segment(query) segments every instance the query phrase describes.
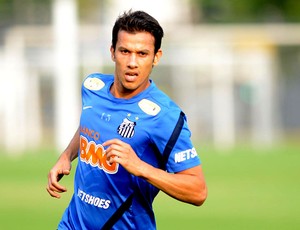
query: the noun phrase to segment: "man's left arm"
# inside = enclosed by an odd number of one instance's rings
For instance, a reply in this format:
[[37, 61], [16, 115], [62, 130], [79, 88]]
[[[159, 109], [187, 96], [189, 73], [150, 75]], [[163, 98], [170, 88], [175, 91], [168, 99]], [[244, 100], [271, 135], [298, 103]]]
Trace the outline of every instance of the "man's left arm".
[[191, 168], [174, 174], [169, 173], [163, 170], [155, 168], [152, 166], [146, 163], [141, 167], [141, 174], [140, 176], [156, 187], [163, 191], [167, 194], [174, 198], [184, 202], [199, 206], [203, 204], [207, 197], [207, 188], [206, 184], [202, 170], [202, 166], [200, 165]]
[[116, 162], [120, 164], [130, 173], [136, 176], [143, 178], [153, 185], [167, 194], [181, 201], [195, 205], [199, 206], [203, 204], [207, 196], [207, 187], [202, 170], [202, 166], [200, 165], [182, 171], [177, 173], [172, 174], [165, 171], [161, 169], [156, 168], [149, 164], [141, 160], [136, 154], [129, 144], [125, 143], [120, 140], [116, 139], [112, 139], [103, 143], [103, 146], [107, 146], [106, 153], [110, 163]]

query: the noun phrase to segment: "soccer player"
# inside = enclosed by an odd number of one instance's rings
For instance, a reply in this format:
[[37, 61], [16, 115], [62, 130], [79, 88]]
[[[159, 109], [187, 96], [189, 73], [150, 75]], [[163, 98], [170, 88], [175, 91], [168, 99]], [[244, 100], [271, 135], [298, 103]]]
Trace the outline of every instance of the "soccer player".
[[63, 152], [57, 162], [49, 172], [47, 190], [52, 197], [60, 198], [60, 194], [67, 191], [65, 187], [58, 183], [61, 177], [70, 173], [72, 161], [78, 157], [78, 163], [75, 175], [73, 196], [59, 224], [57, 229], [148, 229], [156, 229], [155, 219], [152, 207], [152, 202], [160, 190], [178, 200], [198, 206], [202, 205], [207, 196], [207, 190], [199, 157], [190, 139], [190, 133], [185, 116], [181, 110], [168, 96], [158, 89], [154, 82], [150, 78], [152, 68], [157, 65], [162, 55], [161, 42], [163, 35], [163, 30], [155, 18], [142, 11], [129, 11], [118, 17], [112, 31], [111, 59], [115, 64], [114, 75], [99, 74], [97, 73], [87, 76], [82, 85], [82, 111], [79, 127], [67, 148]]

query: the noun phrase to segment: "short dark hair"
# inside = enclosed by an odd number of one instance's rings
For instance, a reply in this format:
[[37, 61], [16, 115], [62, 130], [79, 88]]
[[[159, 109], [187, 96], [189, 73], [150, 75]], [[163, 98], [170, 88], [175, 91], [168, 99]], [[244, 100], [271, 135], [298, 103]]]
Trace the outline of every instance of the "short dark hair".
[[155, 40], [154, 49], [154, 53], [156, 53], [160, 49], [161, 45], [162, 38], [164, 34], [162, 27], [160, 25], [157, 20], [150, 15], [143, 11], [134, 11], [130, 10], [130, 11], [124, 13], [118, 17], [114, 25], [112, 32], [112, 46], [115, 50], [118, 37], [118, 33], [122, 30], [130, 33], [141, 32], [148, 32], [152, 35], [154, 36]]

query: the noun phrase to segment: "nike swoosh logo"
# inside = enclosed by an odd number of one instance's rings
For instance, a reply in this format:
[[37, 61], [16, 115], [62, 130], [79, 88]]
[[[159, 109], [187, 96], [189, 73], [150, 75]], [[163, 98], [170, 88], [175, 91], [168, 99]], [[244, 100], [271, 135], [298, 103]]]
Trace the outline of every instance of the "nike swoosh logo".
[[84, 110], [93, 108], [93, 106], [84, 106], [83, 109]]

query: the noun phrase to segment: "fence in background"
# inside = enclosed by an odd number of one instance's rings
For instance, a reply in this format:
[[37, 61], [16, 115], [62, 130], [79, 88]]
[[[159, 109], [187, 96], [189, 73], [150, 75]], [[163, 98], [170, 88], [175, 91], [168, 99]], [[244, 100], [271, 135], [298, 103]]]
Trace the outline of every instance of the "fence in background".
[[[162, 89], [168, 93], [184, 110], [187, 115], [194, 138], [213, 142], [220, 147], [231, 146], [240, 141], [250, 141], [256, 144], [271, 144], [281, 138], [290, 131], [285, 128], [287, 114], [299, 114], [300, 108], [296, 106], [297, 98], [289, 95], [290, 91], [281, 85], [290, 79], [284, 74], [281, 48], [290, 48], [292, 53], [299, 58], [300, 34], [300, 25], [231, 25], [205, 26], [186, 26], [168, 27], [163, 46], [164, 55], [159, 66], [154, 69], [152, 77]], [[110, 27], [103, 25], [73, 25], [71, 33], [60, 32], [71, 28], [67, 25], [60, 27], [56, 23], [48, 27], [14, 27], [6, 32], [4, 41], [0, 49], [0, 76], [1, 80], [0, 103], [0, 144], [10, 150], [20, 150], [38, 146], [45, 142], [54, 144], [61, 149], [65, 147], [78, 125], [80, 110], [80, 84], [83, 77], [92, 72], [105, 72], [113, 70], [113, 64], [110, 59], [109, 49], [111, 36]], [[290, 111], [282, 111], [284, 100], [281, 98], [289, 98], [289, 102], [295, 105]], [[293, 124], [292, 131], [297, 133], [300, 129], [300, 122]], [[295, 80], [294, 88], [299, 92], [300, 82]], [[56, 36], [61, 33], [65, 36]], [[295, 68], [299, 67], [296, 63]]]

